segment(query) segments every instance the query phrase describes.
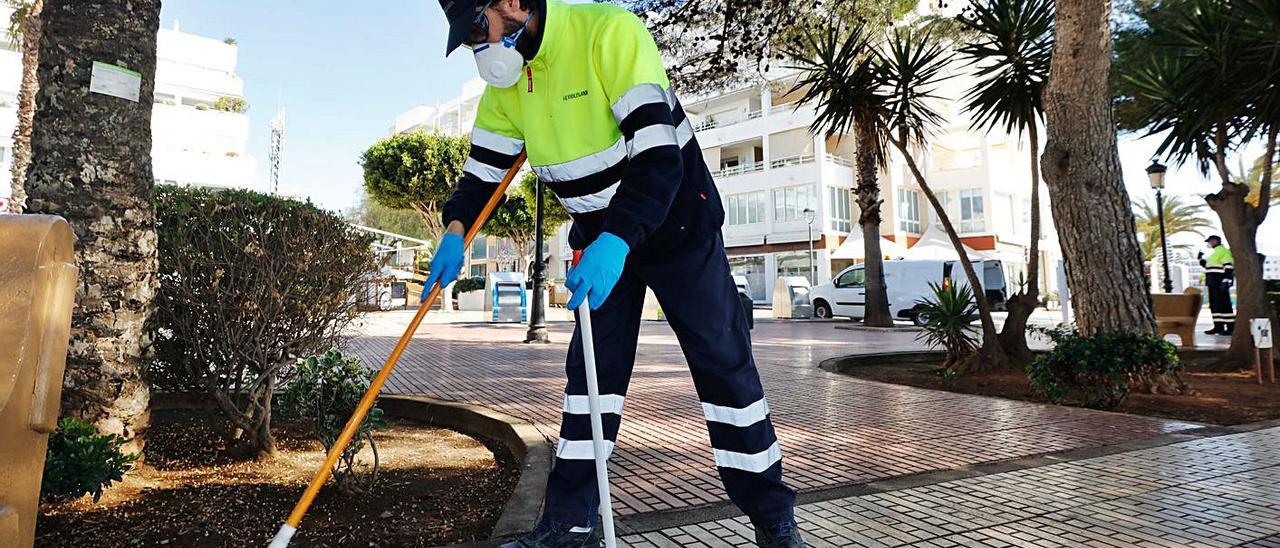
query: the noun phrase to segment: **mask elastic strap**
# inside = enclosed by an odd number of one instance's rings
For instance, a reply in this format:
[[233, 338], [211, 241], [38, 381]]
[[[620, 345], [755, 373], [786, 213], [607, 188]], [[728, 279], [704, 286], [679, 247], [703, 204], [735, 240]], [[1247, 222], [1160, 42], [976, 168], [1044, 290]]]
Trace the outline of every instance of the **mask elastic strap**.
[[510, 36], [504, 36], [502, 39], [505, 47], [510, 48], [515, 47], [516, 41], [520, 38], [527, 27], [527, 25], [533, 16], [535, 12], [531, 9], [525, 20], [517, 31]]

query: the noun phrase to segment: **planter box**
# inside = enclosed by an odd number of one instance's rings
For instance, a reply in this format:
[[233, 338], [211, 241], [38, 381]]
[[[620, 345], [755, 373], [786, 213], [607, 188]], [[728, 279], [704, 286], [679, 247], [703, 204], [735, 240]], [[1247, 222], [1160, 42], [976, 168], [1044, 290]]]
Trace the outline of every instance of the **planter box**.
[[484, 290], [477, 290], [459, 294], [457, 300], [459, 310], [464, 311], [484, 311]]

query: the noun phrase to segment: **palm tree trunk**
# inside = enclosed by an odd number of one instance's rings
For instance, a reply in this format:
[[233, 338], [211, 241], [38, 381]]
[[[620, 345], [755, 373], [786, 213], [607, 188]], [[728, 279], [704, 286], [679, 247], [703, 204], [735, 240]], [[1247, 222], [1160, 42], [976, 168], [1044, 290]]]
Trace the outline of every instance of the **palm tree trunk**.
[[38, 88], [37, 70], [37, 57], [42, 34], [40, 13], [42, 9], [43, 0], [35, 0], [27, 10], [22, 26], [22, 77], [18, 97], [17, 120], [13, 136], [13, 149], [11, 171], [12, 198], [9, 210], [14, 213], [22, 213], [26, 206], [27, 195], [25, 187], [26, 171], [31, 159], [31, 133], [35, 95]]
[[1010, 298], [1007, 303], [1008, 314], [999, 336], [1000, 343], [1011, 365], [1024, 365], [1030, 362], [1033, 356], [1027, 343], [1026, 330], [1029, 317], [1039, 305], [1039, 268], [1040, 264], [1039, 247], [1041, 237], [1039, 188], [1040, 182], [1038, 139], [1037, 125], [1033, 122], [1028, 126], [1029, 132], [1032, 188], [1031, 193], [1031, 238], [1027, 270], [1027, 284], [1024, 290]]
[[[148, 418], [149, 390], [142, 377], [142, 358], [149, 340], [145, 330], [156, 288], [156, 238], [154, 227], [151, 120], [160, 4], [159, 0], [46, 0], [40, 14], [43, 32], [35, 59], [39, 86], [35, 93], [31, 132], [31, 162], [25, 173], [28, 212], [59, 215], [67, 219], [77, 235], [76, 254], [80, 277], [63, 393], [63, 412], [95, 422], [100, 430], [135, 439], [145, 428]], [[93, 61], [105, 61], [142, 74], [138, 101], [89, 92]]]
[[857, 175], [856, 197], [860, 212], [859, 223], [864, 240], [865, 274], [864, 325], [876, 327], [893, 327], [893, 319], [890, 313], [883, 268], [883, 255], [880, 244], [881, 206], [883, 202], [880, 197], [877, 175], [878, 168], [874, 152], [876, 145], [874, 130], [869, 123], [856, 123], [855, 127]]
[[1146, 285], [1130, 201], [1124, 186], [1119, 163], [1109, 81], [1111, 61], [1110, 1], [1106, 0], [1079, 0], [1057, 3], [1055, 18], [1055, 45], [1051, 59], [1050, 76], [1044, 94], [1047, 140], [1041, 163], [1066, 264], [1066, 271], [1078, 328], [1086, 335], [1112, 330], [1155, 333], [1155, 322]]
[[940, 221], [959, 257], [960, 263], [973, 294], [979, 312], [982, 329], [982, 345], [974, 359], [962, 362], [954, 367], [961, 374], [1003, 367], [1007, 362], [1000, 344], [992, 315], [992, 310], [981, 283], [960, 239], [942, 205], [927, 182], [907, 147], [905, 140], [890, 139], [892, 143], [902, 154], [917, 183], [921, 188]]

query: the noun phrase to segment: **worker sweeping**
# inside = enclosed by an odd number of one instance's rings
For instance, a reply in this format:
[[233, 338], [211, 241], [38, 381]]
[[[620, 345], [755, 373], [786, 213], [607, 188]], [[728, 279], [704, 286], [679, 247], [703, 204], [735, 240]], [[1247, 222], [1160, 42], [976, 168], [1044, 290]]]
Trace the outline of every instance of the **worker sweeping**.
[[[686, 115], [671, 88], [654, 40], [638, 17], [619, 7], [600, 3], [572, 4], [543, 0], [440, 0], [450, 24], [446, 54], [463, 45], [469, 49], [487, 86], [477, 108], [470, 152], [459, 187], [443, 209], [447, 230], [433, 256], [427, 285], [451, 283], [463, 264], [463, 233], [475, 222], [486, 199], [523, 148], [533, 169], [574, 218], [569, 245], [582, 253], [580, 262], [567, 274], [566, 285], [573, 293], [569, 308], [589, 303], [606, 446], [615, 442], [632, 370], [646, 286], [653, 290], [686, 356], [709, 431], [715, 462], [729, 498], [752, 519], [760, 547], [804, 547], [793, 517], [795, 493], [782, 482], [782, 456], [752, 354], [746, 316], [739, 303], [720, 233], [725, 211]], [[570, 343], [560, 436], [540, 524], [533, 532], [507, 547], [595, 547], [601, 540], [581, 328]]]
[[1204, 333], [1212, 335], [1230, 335], [1234, 332], [1235, 316], [1230, 295], [1230, 289], [1234, 281], [1234, 268], [1232, 255], [1219, 236], [1213, 234], [1205, 241], [1212, 252], [1206, 260], [1202, 251], [1199, 255], [1199, 262], [1205, 270], [1205, 282], [1209, 296], [1209, 303], [1214, 327]]

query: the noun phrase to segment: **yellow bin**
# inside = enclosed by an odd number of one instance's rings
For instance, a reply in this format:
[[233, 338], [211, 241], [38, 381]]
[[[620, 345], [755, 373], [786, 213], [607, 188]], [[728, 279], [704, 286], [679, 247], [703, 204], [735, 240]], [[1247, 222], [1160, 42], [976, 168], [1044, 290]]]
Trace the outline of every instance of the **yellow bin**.
[[40, 489], [48, 436], [56, 427], [78, 273], [73, 256], [73, 233], [65, 220], [57, 216], [0, 214], [0, 309], [0, 546], [24, 547], [33, 545]]

